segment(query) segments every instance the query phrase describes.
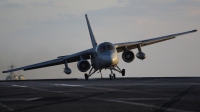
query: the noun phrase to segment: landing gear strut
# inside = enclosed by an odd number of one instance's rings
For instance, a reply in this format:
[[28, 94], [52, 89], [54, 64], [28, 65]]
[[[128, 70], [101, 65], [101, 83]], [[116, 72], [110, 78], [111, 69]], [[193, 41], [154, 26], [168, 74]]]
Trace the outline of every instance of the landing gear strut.
[[[118, 72], [122, 74], [122, 76], [125, 76], [125, 69], [123, 69], [121, 70], [116, 64], [115, 66], [111, 66], [105, 69], [110, 69], [111, 73], [109, 76], [110, 78], [111, 79], [109, 80], [116, 79], [116, 76], [114, 72], [113, 74], [113, 70]], [[96, 70], [92, 67], [87, 75], [87, 73], [84, 74], [85, 78], [85, 80], [88, 80], [90, 76], [96, 72], [97, 71], [99, 71], [97, 70]], [[101, 80], [103, 78], [102, 75], [101, 70], [103, 69], [99, 69], [100, 75], [101, 73]]]
[[125, 69], [123, 69], [121, 70], [116, 64], [115, 66], [111, 66], [109, 69], [111, 70], [111, 74], [108, 76], [110, 76], [110, 80], [115, 79], [116, 79], [115, 72], [114, 74], [112, 70], [116, 71], [122, 74], [122, 76], [125, 76]]
[[116, 79], [116, 78], [115, 74], [111, 74], [109, 75], [110, 79], [110, 80], [115, 79]]
[[125, 76], [125, 69], [123, 69], [121, 70], [117, 65], [112, 68], [112, 69], [122, 74], [122, 76]]
[[109, 74], [110, 80], [115, 79], [116, 79], [115, 73], [113, 73], [112, 68], [110, 68], [111, 72], [110, 76]]
[[99, 71], [101, 75], [101, 79], [103, 79], [102, 74], [100, 69]]
[[[91, 68], [88, 75], [87, 73], [85, 73], [84, 77], [85, 75], [85, 80], [88, 80], [90, 76], [96, 72], [97, 70], [94, 69], [94, 71], [93, 68]], [[91, 71], [93, 70], [93, 72]]]

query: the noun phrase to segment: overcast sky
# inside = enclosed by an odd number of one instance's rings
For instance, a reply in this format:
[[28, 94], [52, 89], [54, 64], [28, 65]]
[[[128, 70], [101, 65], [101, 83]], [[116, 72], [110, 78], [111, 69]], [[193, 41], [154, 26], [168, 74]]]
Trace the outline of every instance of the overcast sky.
[[[49, 60], [54, 59], [58, 56], [67, 55], [81, 51], [92, 47], [84, 14], [87, 14], [94, 34], [98, 43], [105, 42], [110, 42], [114, 43], [123, 42], [135, 41], [178, 33], [195, 29], [200, 30], [200, 4], [200, 0], [55, 0], [0, 0], [0, 71], [7, 70], [9, 66], [13, 63], [16, 68]], [[148, 57], [143, 61], [136, 58], [132, 63], [125, 63], [121, 58], [121, 52], [119, 55], [120, 59], [119, 68], [126, 68], [126, 77], [162, 77], [185, 76], [200, 76], [200, 31], [198, 32], [178, 37], [178, 38], [144, 47], [142, 49]], [[76, 63], [69, 64], [73, 74], [67, 75], [63, 72], [64, 65], [62, 65], [27, 71], [23, 71], [15, 72], [16, 75], [23, 75], [27, 79], [38, 79], [43, 78], [47, 79], [52, 78], [84, 78], [84, 73], [79, 72]], [[103, 77], [108, 77], [110, 72], [109, 70], [102, 70]], [[9, 74], [0, 73], [0, 80], [4, 80]], [[100, 74], [96, 73], [91, 77], [100, 77]], [[121, 74], [116, 73], [116, 77], [121, 77]], [[133, 49], [135, 54], [138, 52], [137, 49]]]

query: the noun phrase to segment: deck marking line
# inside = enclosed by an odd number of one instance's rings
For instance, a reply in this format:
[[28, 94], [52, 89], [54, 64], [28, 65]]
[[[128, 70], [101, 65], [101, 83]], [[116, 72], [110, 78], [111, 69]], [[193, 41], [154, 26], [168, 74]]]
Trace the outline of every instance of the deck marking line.
[[[105, 100], [103, 101], [115, 102], [119, 103], [130, 104], [140, 106], [147, 107], [154, 108], [158, 109], [156, 108], [161, 108], [159, 106], [151, 105], [142, 103], [130, 102], [123, 101], [117, 100]], [[190, 111], [186, 111], [177, 109], [167, 108], [166, 109], [167, 111], [180, 112], [192, 112]]]
[[44, 97], [36, 97], [38, 98], [33, 98], [27, 99], [24, 101], [30, 101], [37, 100], [42, 98]]
[[[172, 98], [117, 98], [115, 99], [120, 100], [130, 100], [137, 101], [150, 100], [172, 100]], [[175, 98], [173, 98], [173, 99], [177, 99]]]
[[13, 111], [15, 110], [5, 105], [0, 102], [0, 106], [1, 106], [8, 109], [9, 111]]
[[84, 85], [77, 85], [65, 84], [55, 84], [54, 85], [59, 86], [63, 86], [76, 87], [80, 87]]
[[12, 85], [12, 86], [19, 87], [28, 87], [26, 86], [16, 85]]

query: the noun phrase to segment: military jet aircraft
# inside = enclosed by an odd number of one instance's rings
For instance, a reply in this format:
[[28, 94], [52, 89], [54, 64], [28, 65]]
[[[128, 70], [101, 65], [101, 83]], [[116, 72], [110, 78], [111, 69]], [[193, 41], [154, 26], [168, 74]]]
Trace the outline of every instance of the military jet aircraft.
[[[77, 62], [77, 68], [82, 72], [87, 72], [89, 69], [89, 73], [85, 73], [85, 79], [88, 80], [90, 76], [96, 72], [101, 72], [102, 69], [109, 69], [111, 72], [110, 76], [109, 74], [111, 80], [116, 78], [115, 73], [114, 75], [113, 70], [118, 72], [122, 74], [122, 76], [125, 76], [125, 69], [120, 69], [117, 64], [119, 63], [119, 58], [118, 53], [123, 52], [122, 54], [122, 58], [125, 62], [129, 63], [133, 61], [135, 57], [135, 54], [130, 50], [134, 49], [138, 49], [138, 54], [137, 52], [136, 57], [139, 59], [143, 60], [147, 57], [146, 56], [144, 52], [143, 53], [141, 47], [142, 47], [160, 42], [172, 39], [176, 38], [175, 37], [190, 33], [196, 32], [198, 30], [193, 30], [175, 34], [160, 37], [143, 40], [130, 42], [116, 43], [115, 44], [108, 42], [104, 42], [99, 44], [97, 43], [88, 19], [87, 14], [85, 16], [90, 36], [92, 45], [93, 47], [89, 49], [73, 54], [64, 56], [60, 56], [55, 59], [39, 63], [26, 66], [9, 70], [5, 71], [2, 72], [5, 73], [21, 70], [25, 70], [23, 71], [29, 70], [58, 65], [64, 64], [65, 65], [64, 72], [67, 74], [71, 74], [71, 70], [68, 66], [68, 63]], [[90, 58], [90, 62], [88, 61]], [[102, 73], [101, 76], [102, 78]]]

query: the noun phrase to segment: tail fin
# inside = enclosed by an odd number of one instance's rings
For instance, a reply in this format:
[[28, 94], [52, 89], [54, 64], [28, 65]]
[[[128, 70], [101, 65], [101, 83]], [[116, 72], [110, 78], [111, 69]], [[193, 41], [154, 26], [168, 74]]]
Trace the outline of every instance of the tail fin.
[[94, 49], [97, 45], [97, 43], [92, 31], [90, 24], [88, 19], [87, 14], [85, 15], [86, 19], [88, 28], [91, 40], [93, 47]]

